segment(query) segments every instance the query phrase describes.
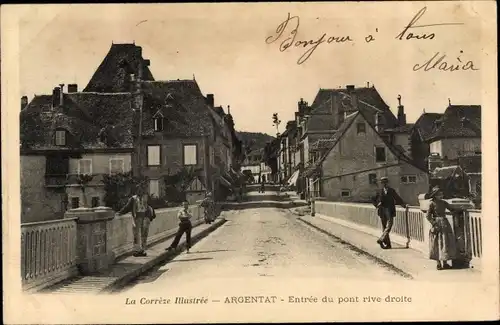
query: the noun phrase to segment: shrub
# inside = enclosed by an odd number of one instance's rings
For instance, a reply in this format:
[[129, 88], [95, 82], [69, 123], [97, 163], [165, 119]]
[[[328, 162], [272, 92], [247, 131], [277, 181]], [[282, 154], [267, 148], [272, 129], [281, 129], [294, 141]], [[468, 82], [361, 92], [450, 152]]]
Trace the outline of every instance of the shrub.
[[124, 207], [131, 195], [135, 194], [135, 189], [137, 185], [145, 181], [145, 178], [138, 178], [132, 176], [131, 172], [126, 173], [122, 173], [110, 175], [103, 175], [104, 190], [105, 190], [104, 202], [107, 207], [110, 207], [117, 211]]

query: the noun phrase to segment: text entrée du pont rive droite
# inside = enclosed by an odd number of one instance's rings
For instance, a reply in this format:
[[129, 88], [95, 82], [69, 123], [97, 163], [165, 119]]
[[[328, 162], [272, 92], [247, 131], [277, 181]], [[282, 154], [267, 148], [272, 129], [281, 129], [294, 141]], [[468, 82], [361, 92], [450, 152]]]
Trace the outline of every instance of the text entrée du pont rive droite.
[[219, 300], [213, 299], [210, 300], [206, 297], [183, 297], [179, 296], [172, 298], [162, 298], [164, 297], [152, 298], [142, 297], [138, 299], [126, 298], [125, 305], [155, 305], [178, 304], [204, 304], [213, 303], [236, 304], [263, 304], [286, 303], [304, 304], [313, 303], [321, 303], [350, 304], [361, 303], [365, 304], [370, 303], [411, 303], [413, 298], [406, 296], [396, 296], [388, 295], [386, 296], [340, 296], [336, 297], [328, 296], [289, 296], [285, 297], [271, 296], [229, 296]]

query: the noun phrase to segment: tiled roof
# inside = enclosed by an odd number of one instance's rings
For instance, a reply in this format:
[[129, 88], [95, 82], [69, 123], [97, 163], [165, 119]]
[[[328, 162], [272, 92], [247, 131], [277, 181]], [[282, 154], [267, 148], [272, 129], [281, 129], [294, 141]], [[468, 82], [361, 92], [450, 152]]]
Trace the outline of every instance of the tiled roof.
[[332, 138], [321, 138], [323, 139], [319, 139], [312, 144], [309, 149], [311, 150], [309, 151], [321, 151], [330, 148], [335, 140]]
[[304, 176], [309, 176], [313, 174], [317, 170], [321, 167], [321, 165], [328, 155], [329, 153], [335, 146], [349, 128], [354, 120], [358, 116], [359, 112], [355, 112], [347, 117], [340, 126], [339, 128], [333, 136], [329, 138], [324, 140], [323, 149], [327, 151], [313, 164], [308, 167], [304, 173]]
[[[55, 146], [54, 137], [55, 130], [59, 128], [65, 129], [69, 134], [68, 145], [65, 149], [76, 148], [92, 149], [103, 148], [133, 148], [133, 137], [132, 130], [134, 118], [134, 113], [130, 105], [131, 94], [126, 93], [114, 94], [80, 93], [64, 94], [64, 106], [51, 109], [52, 95], [40, 95], [35, 97], [20, 114], [20, 128], [21, 144], [23, 148], [36, 149], [63, 149]], [[101, 134], [105, 135], [105, 141], [101, 142]]]
[[[332, 138], [326, 141], [325, 145], [326, 151], [319, 160], [318, 160], [307, 169], [305, 175], [309, 176], [313, 174], [318, 171], [324, 161], [330, 152], [340, 140], [344, 134], [351, 126], [356, 117], [360, 115], [367, 121], [364, 110], [360, 108], [360, 110], [346, 117], [344, 121], [341, 125], [339, 129]], [[406, 156], [404, 152], [404, 149], [399, 146], [395, 146], [389, 143], [382, 137], [379, 138], [383, 141], [387, 148], [395, 155], [400, 159], [418, 168], [418, 166], [415, 166], [411, 159]], [[373, 128], [373, 127], [369, 122], [368, 124]]]
[[101, 92], [105, 93], [126, 92], [131, 91], [131, 85], [130, 74], [135, 74], [135, 77], [138, 78], [139, 70], [139, 64], [142, 63], [142, 79], [152, 81], [154, 79], [147, 65], [143, 63], [142, 48], [133, 44], [113, 44], [87, 85], [83, 91], [86, 92]]
[[[369, 118], [368, 121], [373, 124], [375, 119], [374, 117], [377, 111], [378, 110], [383, 112], [384, 119], [387, 127], [395, 127], [398, 123], [396, 118], [378, 92], [375, 87], [361, 87], [353, 89], [357, 96], [359, 105], [359, 109], [364, 109], [368, 115], [367, 116], [373, 116], [373, 118]], [[336, 95], [345, 96], [350, 99], [349, 92], [352, 90], [344, 89], [320, 89], [315, 98], [311, 106], [311, 114], [329, 113], [329, 108], [330, 102]]]
[[481, 105], [450, 105], [443, 114], [442, 118], [437, 121], [433, 130], [426, 140], [430, 141], [442, 138], [471, 137], [481, 137]]
[[413, 128], [414, 128], [415, 124], [410, 123], [405, 125], [393, 128], [383, 130], [386, 132], [395, 133], [410, 133]]
[[171, 81], [160, 81], [144, 82], [143, 89], [145, 94], [143, 111], [144, 115], [143, 126], [143, 133], [145, 136], [154, 134], [154, 123], [152, 116], [160, 109], [165, 119], [163, 132], [165, 135], [182, 136], [191, 136], [210, 135], [213, 125], [213, 116], [217, 116], [214, 111], [212, 115], [208, 107], [196, 81], [192, 80], [175, 80]]
[[414, 128], [414, 129], [418, 129], [421, 135], [424, 140], [428, 138], [432, 133], [435, 125], [435, 121], [441, 118], [443, 114], [439, 113], [423, 113], [418, 119], [415, 123]]

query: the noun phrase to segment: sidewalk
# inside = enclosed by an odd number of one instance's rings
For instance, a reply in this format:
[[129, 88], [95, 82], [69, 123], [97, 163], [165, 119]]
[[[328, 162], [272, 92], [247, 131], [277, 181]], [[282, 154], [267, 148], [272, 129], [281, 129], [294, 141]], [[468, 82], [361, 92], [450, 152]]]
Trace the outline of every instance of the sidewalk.
[[[165, 250], [171, 243], [175, 234], [176, 228], [167, 239], [149, 246], [148, 244], [147, 257], [141, 257], [127, 256], [116, 261], [112, 267], [101, 274], [89, 276], [81, 276], [66, 280], [46, 289], [42, 291], [48, 293], [75, 294], [93, 294], [107, 292], [113, 292], [140, 275], [157, 265], [173, 258], [185, 249], [185, 236], [183, 236], [176, 251], [170, 252]], [[225, 223], [225, 219], [220, 217], [212, 224], [205, 224], [203, 221], [192, 229], [192, 245], [207, 236], [213, 231]]]
[[377, 238], [369, 234], [350, 228], [335, 221], [335, 218], [319, 214], [316, 214], [314, 218], [309, 215], [301, 215], [298, 219], [313, 228], [329, 236], [335, 237], [343, 242], [346, 246], [367, 256], [376, 262], [392, 269], [403, 276], [416, 280], [449, 282], [477, 282], [481, 281], [481, 272], [473, 269], [469, 269], [447, 270], [437, 271], [435, 261], [429, 260], [424, 253], [393, 243], [393, 248], [389, 250], [383, 250], [376, 242]]

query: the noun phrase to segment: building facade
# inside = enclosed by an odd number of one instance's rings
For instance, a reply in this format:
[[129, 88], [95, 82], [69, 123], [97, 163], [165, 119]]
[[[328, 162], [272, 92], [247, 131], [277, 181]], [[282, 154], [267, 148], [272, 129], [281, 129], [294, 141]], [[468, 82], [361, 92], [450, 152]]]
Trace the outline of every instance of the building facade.
[[427, 172], [413, 165], [408, 157], [394, 145], [386, 141], [382, 135], [371, 125], [362, 112], [358, 111], [348, 115], [337, 132], [336, 137], [330, 144], [326, 154], [316, 162], [315, 166], [317, 174], [311, 178], [319, 183], [320, 196], [331, 200], [338, 201], [370, 202], [376, 191], [380, 186], [380, 177], [388, 177], [390, 184], [408, 204], [418, 205], [418, 195], [428, 191], [429, 181]]
[[[21, 218], [22, 222], [29, 222], [62, 218], [68, 208], [88, 207], [104, 205], [104, 191], [103, 176], [115, 173], [128, 173], [131, 169], [134, 142], [132, 132], [135, 114], [130, 108], [132, 96], [126, 93], [108, 94], [78, 92], [76, 85], [70, 85], [66, 93], [62, 84], [54, 88], [52, 95], [36, 95], [28, 104], [23, 106], [20, 115], [21, 195], [22, 207]], [[92, 175], [83, 188], [80, 175]]]

